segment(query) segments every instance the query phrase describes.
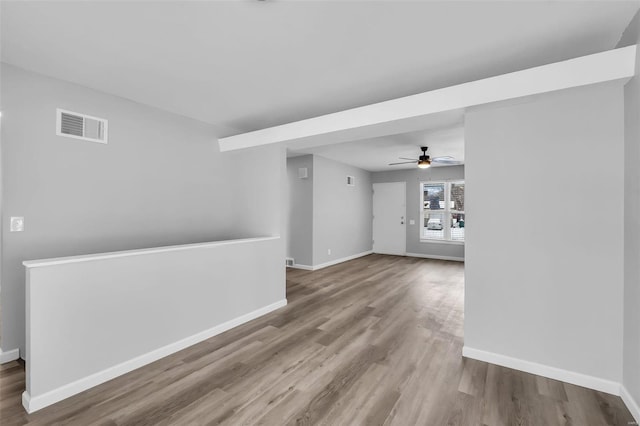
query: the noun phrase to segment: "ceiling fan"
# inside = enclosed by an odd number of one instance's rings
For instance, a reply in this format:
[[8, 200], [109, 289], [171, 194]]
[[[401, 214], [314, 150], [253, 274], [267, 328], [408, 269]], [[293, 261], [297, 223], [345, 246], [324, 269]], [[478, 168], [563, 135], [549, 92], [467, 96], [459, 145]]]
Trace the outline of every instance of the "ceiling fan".
[[407, 158], [403, 157], [399, 157], [399, 159], [408, 160], [403, 162], [389, 163], [389, 165], [398, 165], [403, 164], [416, 163], [419, 168], [425, 169], [430, 167], [432, 163], [444, 165], [455, 165], [462, 164], [462, 162], [456, 160], [450, 156], [433, 157], [435, 158], [431, 159], [429, 155], [426, 154], [428, 147], [419, 147], [422, 151], [422, 155], [420, 155], [418, 159]]

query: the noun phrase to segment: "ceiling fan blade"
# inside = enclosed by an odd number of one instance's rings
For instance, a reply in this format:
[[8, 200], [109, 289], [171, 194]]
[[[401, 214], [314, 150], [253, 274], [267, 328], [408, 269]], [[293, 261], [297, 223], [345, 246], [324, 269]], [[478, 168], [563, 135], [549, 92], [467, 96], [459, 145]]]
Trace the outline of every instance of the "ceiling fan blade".
[[399, 157], [399, 159], [408, 160], [419, 161], [418, 159], [412, 158]]
[[390, 163], [387, 165], [397, 165], [404, 164], [417, 163], [417, 160], [414, 160], [412, 161], [398, 162], [394, 163]]
[[440, 157], [436, 157], [431, 159], [431, 161], [439, 164], [448, 165], [455, 165], [462, 164], [462, 161], [456, 160], [453, 157], [449, 156], [444, 156]]

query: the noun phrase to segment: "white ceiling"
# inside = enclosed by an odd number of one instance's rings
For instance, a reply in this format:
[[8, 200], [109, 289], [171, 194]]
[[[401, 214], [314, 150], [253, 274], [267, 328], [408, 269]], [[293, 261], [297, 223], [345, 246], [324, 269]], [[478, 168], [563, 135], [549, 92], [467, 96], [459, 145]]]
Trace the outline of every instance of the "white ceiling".
[[427, 154], [432, 157], [451, 156], [457, 160], [464, 162], [464, 129], [462, 125], [443, 129], [413, 132], [338, 144], [321, 146], [307, 149], [289, 152], [290, 157], [306, 154], [314, 154], [340, 162], [347, 163], [365, 170], [374, 171], [385, 171], [416, 168], [417, 164], [388, 165], [389, 163], [405, 161], [398, 157], [417, 158], [421, 153], [420, 146], [428, 146]]
[[601, 51], [613, 48], [640, 4], [636, 1], [453, 2], [355, 1], [249, 1], [139, 2], [123, 1], [101, 2], [1, 2], [1, 59], [5, 62], [214, 124], [219, 137], [293, 121]]

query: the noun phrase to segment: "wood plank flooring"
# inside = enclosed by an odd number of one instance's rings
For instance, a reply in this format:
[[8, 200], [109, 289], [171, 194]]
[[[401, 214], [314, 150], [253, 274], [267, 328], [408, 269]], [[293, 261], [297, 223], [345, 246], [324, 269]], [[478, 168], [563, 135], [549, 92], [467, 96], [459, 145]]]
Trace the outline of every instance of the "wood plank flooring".
[[634, 420], [618, 397], [461, 357], [463, 321], [463, 264], [452, 262], [380, 255], [372, 255], [314, 272], [290, 269], [287, 274], [288, 306], [284, 308], [31, 415], [24, 413], [20, 400], [24, 385], [24, 368], [17, 361], [0, 366], [0, 425], [113, 425], [294, 425], [627, 425]]

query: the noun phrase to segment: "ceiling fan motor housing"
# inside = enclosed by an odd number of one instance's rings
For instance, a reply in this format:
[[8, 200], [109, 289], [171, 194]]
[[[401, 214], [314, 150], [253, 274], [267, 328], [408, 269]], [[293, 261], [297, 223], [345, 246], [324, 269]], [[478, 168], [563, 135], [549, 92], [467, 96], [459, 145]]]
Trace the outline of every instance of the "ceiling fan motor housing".
[[428, 147], [421, 147], [420, 149], [422, 150], [422, 154], [423, 155], [419, 156], [419, 162], [422, 163], [430, 163], [430, 156], [426, 154]]
[[428, 149], [428, 147], [421, 147], [420, 149], [422, 150], [422, 154], [419, 158], [420, 161], [430, 161], [430, 158], [426, 153]]

